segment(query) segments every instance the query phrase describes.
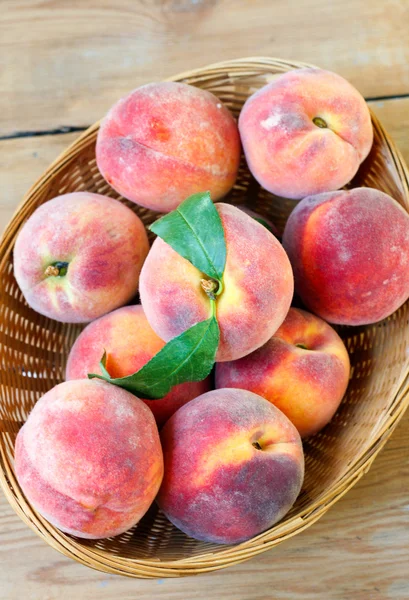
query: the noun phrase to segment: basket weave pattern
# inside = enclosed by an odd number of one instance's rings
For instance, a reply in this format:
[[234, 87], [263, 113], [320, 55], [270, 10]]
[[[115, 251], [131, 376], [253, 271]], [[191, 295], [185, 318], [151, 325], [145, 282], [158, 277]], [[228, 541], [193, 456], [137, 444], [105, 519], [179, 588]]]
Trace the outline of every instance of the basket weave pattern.
[[[46, 542], [64, 554], [84, 564], [106, 572], [144, 578], [188, 575], [218, 569], [240, 562], [268, 549], [308, 527], [357, 482], [367, 470], [398, 422], [409, 402], [409, 348], [408, 302], [389, 318], [374, 325], [338, 329], [350, 353], [352, 376], [346, 396], [331, 423], [320, 433], [305, 441], [306, 475], [302, 491], [294, 506], [282, 521], [266, 532], [244, 543], [234, 546], [219, 546], [190, 539], [171, 525], [154, 504], [137, 526], [120, 536], [96, 541], [81, 540], [60, 532], [41, 517], [25, 499], [15, 477], [13, 465], [14, 444], [17, 433], [40, 396], [64, 379], [65, 362], [72, 343], [81, 330], [81, 326], [61, 324], [37, 314], [26, 305], [12, 273], [12, 251], [16, 235], [24, 222], [40, 204], [62, 193], [83, 190], [105, 194], [123, 201], [134, 210], [147, 226], [157, 217], [156, 213], [123, 200], [103, 179], [96, 166], [95, 145], [98, 123], [89, 129], [58, 158], [27, 194], [3, 236], [0, 248], [1, 295], [0, 300], [0, 483], [15, 512]], [[307, 65], [273, 59], [255, 58], [220, 63], [172, 78], [209, 90], [218, 96], [237, 117], [246, 98], [280, 73]], [[409, 174], [398, 151], [373, 114], [374, 147], [350, 185], [375, 187], [391, 195], [409, 212]], [[295, 202], [276, 197], [262, 189], [251, 176], [242, 157], [238, 179], [226, 201], [245, 204], [271, 219], [281, 231]]]

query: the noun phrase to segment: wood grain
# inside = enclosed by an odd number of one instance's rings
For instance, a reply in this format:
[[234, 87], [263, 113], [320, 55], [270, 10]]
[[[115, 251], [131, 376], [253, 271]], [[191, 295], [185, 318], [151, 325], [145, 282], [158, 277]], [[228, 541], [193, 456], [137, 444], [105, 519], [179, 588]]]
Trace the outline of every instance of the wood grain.
[[109, 0], [0, 0], [1, 15], [0, 30], [0, 85], [3, 109], [0, 114], [0, 136], [23, 130], [36, 131], [69, 125], [84, 126], [98, 120], [119, 97], [138, 85], [219, 60], [255, 55], [276, 56], [309, 62], [334, 70], [346, 77], [367, 97], [409, 94], [409, 47], [407, 35], [409, 4], [406, 0], [345, 0], [338, 2], [323, 0], [190, 0], [122, 0], [116, 3]]
[[57, 156], [78, 137], [78, 133], [63, 134], [35, 137], [24, 137], [0, 141], [0, 178], [1, 182], [0, 195], [0, 233], [12, 216], [18, 204], [31, 186]]
[[135, 600], [178, 600], [212, 598], [224, 600], [343, 600], [405, 600], [409, 597], [409, 573], [408, 569], [409, 549], [409, 413], [407, 413], [385, 448], [377, 458], [370, 472], [314, 526], [274, 549], [240, 565], [210, 574], [173, 580], [142, 581], [112, 576], [91, 570], [60, 555], [35, 536], [14, 514], [2, 496], [0, 499], [0, 600], [71, 600], [75, 598], [82, 600]]

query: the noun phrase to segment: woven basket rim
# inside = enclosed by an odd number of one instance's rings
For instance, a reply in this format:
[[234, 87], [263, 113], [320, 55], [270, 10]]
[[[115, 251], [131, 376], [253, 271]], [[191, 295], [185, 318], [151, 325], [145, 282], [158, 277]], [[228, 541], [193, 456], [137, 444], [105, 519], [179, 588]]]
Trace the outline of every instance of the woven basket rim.
[[[282, 536], [278, 534], [276, 525], [274, 539], [269, 539], [269, 530], [237, 546], [229, 546], [217, 552], [204, 552], [196, 556], [177, 560], [141, 559], [119, 558], [104, 550], [86, 547], [53, 527], [32, 509], [24, 497], [25, 506], [18, 501], [9, 484], [14, 475], [8, 467], [4, 449], [0, 444], [0, 458], [2, 465], [0, 472], [0, 484], [9, 502], [20, 517], [32, 530], [63, 554], [75, 559], [74, 549], [81, 554], [81, 561], [94, 568], [117, 573], [120, 569], [124, 575], [143, 577], [175, 576], [197, 572], [206, 572], [243, 561], [272, 547], [312, 525], [368, 471], [374, 460], [387, 441], [409, 405], [409, 370], [405, 372], [393, 387], [394, 409], [384, 421], [375, 438], [367, 442], [350, 465], [347, 475], [325, 491], [325, 495], [319, 498], [303, 512], [286, 521]], [[18, 205], [0, 240], [0, 266], [8, 256], [22, 222], [24, 210], [31, 198], [49, 182], [58, 176], [60, 170], [81, 153], [83, 146], [87, 146], [97, 134], [100, 120], [88, 128], [55, 159], [31, 187]], [[177, 81], [217, 69], [250, 70], [265, 67], [267, 72], [274, 66], [297, 68], [315, 66], [306, 63], [260, 56], [218, 62], [170, 77], [166, 81]], [[409, 204], [409, 171], [400, 152], [372, 111], [371, 116], [389, 150]], [[31, 509], [42, 526], [43, 531], [38, 527], [32, 517], [26, 514], [25, 508]], [[136, 565], [140, 569], [135, 576]]]

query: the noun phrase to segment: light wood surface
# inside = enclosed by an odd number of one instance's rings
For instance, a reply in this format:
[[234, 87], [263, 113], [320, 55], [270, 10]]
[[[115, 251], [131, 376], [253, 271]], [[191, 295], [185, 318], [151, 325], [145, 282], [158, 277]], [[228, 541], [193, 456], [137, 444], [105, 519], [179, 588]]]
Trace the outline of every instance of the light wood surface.
[[[219, 60], [249, 55], [268, 55], [303, 60], [337, 71], [354, 83], [367, 98], [383, 98], [370, 103], [409, 163], [409, 45], [406, 28], [409, 21], [408, 0], [345, 0], [341, 2], [322, 0], [248, 0], [181, 0], [155, 1], [0, 0], [0, 84], [1, 94], [0, 135], [13, 138], [0, 140], [0, 231], [4, 228], [23, 194], [47, 166], [79, 133], [18, 137], [23, 132], [45, 133], [64, 127], [83, 127], [98, 119], [120, 95], [142, 83]], [[313, 527], [271, 551], [241, 565], [212, 574], [176, 580], [137, 581], [95, 572], [63, 557], [42, 542], [16, 516], [0, 494], [0, 600], [29, 600], [150, 599], [178, 600], [214, 597], [223, 600], [332, 600], [406, 600], [409, 596], [409, 418], [407, 413], [369, 473]]]
[[141, 84], [213, 62], [246, 56], [277, 56], [311, 63], [334, 70], [347, 77], [368, 97], [407, 94], [409, 90], [409, 46], [407, 40], [407, 25], [409, 21], [409, 3], [405, 0], [119, 0], [0, 0], [2, 19], [0, 65], [0, 85], [3, 108], [0, 114], [0, 136], [21, 130], [45, 130], [68, 125], [84, 126], [98, 120], [118, 97]]

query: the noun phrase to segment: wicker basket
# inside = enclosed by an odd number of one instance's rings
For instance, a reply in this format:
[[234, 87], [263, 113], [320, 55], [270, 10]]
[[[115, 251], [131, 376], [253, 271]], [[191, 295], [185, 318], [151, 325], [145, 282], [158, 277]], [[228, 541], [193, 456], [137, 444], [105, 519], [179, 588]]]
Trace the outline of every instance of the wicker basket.
[[[293, 508], [281, 522], [261, 535], [235, 546], [221, 546], [195, 541], [173, 527], [154, 504], [138, 525], [121, 536], [95, 541], [81, 540], [62, 533], [42, 518], [27, 502], [16, 480], [13, 467], [13, 451], [16, 434], [38, 398], [64, 378], [65, 359], [81, 327], [58, 323], [33, 312], [25, 303], [12, 273], [12, 251], [17, 232], [25, 220], [42, 203], [59, 194], [84, 189], [119, 198], [103, 179], [96, 166], [94, 149], [98, 127], [97, 123], [89, 129], [56, 160], [27, 194], [3, 236], [0, 249], [1, 296], [0, 301], [0, 377], [1, 485], [13, 509], [37, 534], [58, 551], [84, 564], [102, 571], [143, 578], [183, 576], [215, 570], [243, 561], [272, 547], [307, 528], [319, 518], [362, 477], [394, 429], [409, 402], [409, 347], [408, 302], [389, 318], [374, 325], [339, 329], [351, 357], [352, 378], [342, 405], [329, 425], [320, 433], [305, 441], [306, 475], [302, 491]], [[250, 58], [221, 63], [177, 76], [172, 80], [183, 81], [214, 92], [237, 116], [243, 103], [248, 96], [279, 73], [307, 65], [266, 58]], [[400, 155], [376, 118], [372, 116], [374, 131], [374, 147], [350, 186], [375, 187], [391, 195], [409, 211], [409, 175]], [[277, 198], [259, 187], [242, 160], [237, 182], [227, 200], [245, 203], [269, 217], [282, 229], [295, 202]], [[148, 225], [157, 217], [153, 212], [128, 203]]]

